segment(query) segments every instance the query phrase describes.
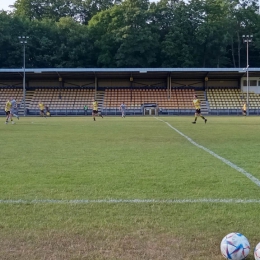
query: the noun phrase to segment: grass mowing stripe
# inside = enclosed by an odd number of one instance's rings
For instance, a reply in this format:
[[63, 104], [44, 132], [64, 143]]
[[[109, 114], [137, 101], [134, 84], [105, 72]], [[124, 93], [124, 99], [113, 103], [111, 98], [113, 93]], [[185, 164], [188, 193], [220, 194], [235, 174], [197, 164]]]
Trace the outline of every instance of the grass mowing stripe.
[[184, 134], [167, 122], [161, 119], [155, 118], [158, 120], [165, 123], [172, 129], [189, 141], [191, 143], [197, 147], [205, 151], [229, 166], [234, 169], [246, 176], [249, 179], [258, 186], [260, 187], [260, 180], [255, 177], [251, 174], [246, 171], [242, 168], [238, 166], [226, 159], [218, 155], [209, 149], [203, 146], [198, 144], [189, 137]]
[[157, 204], [183, 204], [188, 203], [192, 204], [201, 203], [216, 203], [233, 204], [231, 203], [240, 204], [248, 204], [252, 203], [259, 204], [260, 200], [254, 199], [209, 199], [204, 198], [200, 199], [180, 199], [182, 200], [174, 199], [159, 200], [155, 199], [110, 199], [88, 200], [50, 200], [52, 199], [43, 200], [37, 199], [39, 200], [0, 200], [0, 204], [103, 204], [129, 204], [148, 204], [152, 203]]

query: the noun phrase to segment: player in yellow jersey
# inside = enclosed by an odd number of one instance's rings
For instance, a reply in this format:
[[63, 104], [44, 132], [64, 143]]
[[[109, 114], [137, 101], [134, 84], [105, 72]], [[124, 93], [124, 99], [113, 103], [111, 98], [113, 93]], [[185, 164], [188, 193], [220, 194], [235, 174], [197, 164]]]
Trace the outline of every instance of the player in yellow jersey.
[[46, 119], [46, 115], [44, 111], [45, 109], [45, 105], [40, 101], [38, 105], [38, 106], [40, 110], [40, 116], [42, 116], [43, 118], [43, 115]]
[[191, 123], [196, 124], [197, 118], [199, 116], [203, 119], [206, 124], [207, 120], [204, 116], [201, 115], [201, 105], [200, 107], [201, 101], [198, 99], [197, 95], [194, 95], [193, 104], [195, 108], [196, 112], [195, 110], [195, 120]]
[[98, 112], [98, 102], [94, 99], [93, 98], [92, 107], [92, 116], [94, 121], [96, 121], [95, 116], [97, 116], [97, 115], [102, 117], [103, 118], [102, 114]]
[[245, 117], [247, 114], [247, 105], [245, 101], [242, 108], [242, 113]]
[[5, 124], [7, 124], [9, 119], [10, 118], [13, 124], [12, 118], [10, 116], [10, 112], [12, 105], [10, 101], [8, 100], [7, 99], [5, 106], [6, 119]]

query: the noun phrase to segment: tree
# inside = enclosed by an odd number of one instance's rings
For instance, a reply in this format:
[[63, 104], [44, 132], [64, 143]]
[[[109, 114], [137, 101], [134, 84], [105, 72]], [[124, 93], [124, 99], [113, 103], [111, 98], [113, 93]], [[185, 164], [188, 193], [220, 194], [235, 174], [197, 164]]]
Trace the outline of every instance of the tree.
[[118, 5], [123, 1], [121, 0], [85, 0], [87, 1], [83, 1], [81, 7], [81, 11], [79, 14], [79, 19], [83, 24], [87, 24], [92, 18], [94, 16], [100, 12], [103, 11], [107, 10], [111, 8], [116, 5]]
[[194, 46], [196, 42], [195, 36], [196, 28], [191, 18], [190, 9], [188, 5], [183, 2], [173, 5], [167, 7], [171, 9], [167, 13], [172, 12], [171, 24], [169, 24], [169, 31], [162, 40], [161, 50], [162, 62], [162, 67], [196, 67], [198, 60], [195, 54], [195, 50]]
[[149, 4], [149, 0], [125, 0], [122, 4], [105, 11], [99, 13], [88, 23], [93, 36], [93, 40], [95, 41], [95, 46], [100, 54], [97, 58], [99, 67], [144, 67], [153, 66], [153, 64], [156, 60], [156, 56], [155, 47], [158, 43], [158, 39], [157, 35], [152, 33], [151, 27], [149, 24], [149, 18], [148, 14]]
[[59, 40], [60, 44], [58, 51], [56, 52], [57, 62], [56, 67], [93, 67], [97, 64], [92, 63], [92, 58], [91, 51], [93, 48], [93, 44], [91, 44], [87, 27], [76, 22], [71, 18], [67, 17], [68, 18], [61, 18], [59, 22], [56, 23], [58, 31], [57, 36]]
[[26, 34], [27, 32], [26, 27], [27, 23], [16, 17], [12, 17], [11, 15], [4, 11], [0, 12], [0, 68], [14, 68], [23, 66], [22, 57], [22, 47], [19, 41], [18, 37], [22, 33]]
[[[226, 47], [229, 41], [228, 36], [228, 32], [226, 26], [228, 22], [228, 6], [226, 0], [206, 0], [201, 3], [199, 16], [196, 17], [199, 22], [199, 26], [196, 34], [197, 52], [200, 58], [200, 63], [199, 61], [201, 67], [225, 67], [230, 65], [230, 60], [226, 56]], [[191, 2], [191, 7], [197, 9], [198, 4], [198, 0], [195, 0]]]
[[40, 0], [17, 0], [14, 5], [15, 9], [15, 14], [19, 16], [27, 17], [31, 20], [35, 19], [39, 20], [44, 19], [50, 19], [54, 21], [59, 21], [60, 18], [65, 17], [72, 17], [74, 20], [84, 24], [87, 24], [90, 19], [96, 14], [100, 11], [105, 10], [110, 8], [116, 4], [120, 4], [121, 0], [85, 0], [87, 1], [79, 0], [48, 0], [44, 1]]
[[[117, 30], [119, 28], [121, 20], [120, 19], [120, 9], [116, 6], [108, 10], [102, 11], [95, 15], [90, 21], [88, 25], [90, 36], [90, 41], [93, 42], [94, 47], [93, 52], [95, 57], [96, 63], [98, 67], [117, 67], [114, 58], [116, 52], [119, 47], [115, 39]], [[111, 22], [114, 18], [114, 23]]]
[[147, 0], [45, 0], [16, 0], [14, 13], [0, 12], [0, 67], [22, 67], [22, 47], [18, 40], [18, 35], [26, 35], [30, 37], [26, 49], [26, 67], [33, 67], [238, 67], [246, 65], [246, 44], [242, 44], [242, 34], [254, 34], [253, 42], [250, 46], [250, 66], [259, 66], [260, 38], [260, 17], [256, 0], [192, 0], [188, 2], [183, 0], [161, 0], [155, 3], [151, 3]]

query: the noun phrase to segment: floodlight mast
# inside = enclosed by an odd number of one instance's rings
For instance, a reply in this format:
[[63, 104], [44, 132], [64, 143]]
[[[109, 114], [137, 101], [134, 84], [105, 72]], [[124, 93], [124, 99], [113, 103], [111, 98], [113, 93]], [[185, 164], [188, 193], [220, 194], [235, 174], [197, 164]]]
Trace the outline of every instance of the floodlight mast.
[[23, 44], [23, 100], [24, 112], [24, 116], [26, 116], [26, 106], [25, 102], [26, 92], [25, 81], [26, 83], [25, 79], [26, 75], [25, 70], [25, 45], [27, 44], [27, 40], [30, 38], [27, 36], [19, 36], [20, 44]]
[[247, 53], [246, 51], [247, 59], [246, 74], [247, 76], [247, 115], [249, 115], [250, 108], [249, 99], [249, 43], [253, 42], [252, 41], [253, 35], [243, 35], [242, 38], [243, 38], [243, 42], [247, 44]]

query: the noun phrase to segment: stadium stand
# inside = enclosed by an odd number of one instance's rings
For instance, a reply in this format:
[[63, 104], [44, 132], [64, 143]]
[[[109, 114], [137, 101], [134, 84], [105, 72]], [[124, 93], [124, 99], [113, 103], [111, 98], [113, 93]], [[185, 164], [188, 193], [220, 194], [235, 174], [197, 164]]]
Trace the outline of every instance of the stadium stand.
[[[214, 89], [209, 89], [207, 92], [207, 97], [209, 106], [209, 110], [211, 114], [240, 114], [241, 112], [242, 106], [244, 102], [246, 102], [247, 96], [246, 98], [246, 93], [241, 92], [241, 90], [236, 88], [212, 88]], [[250, 112], [253, 113], [258, 113], [258, 110], [260, 102], [260, 96], [254, 93], [249, 93]]]
[[[103, 114], [112, 115], [120, 114], [119, 106], [123, 101], [127, 107], [127, 114], [139, 115], [143, 115], [143, 109], [145, 104], [154, 104], [159, 108], [162, 114], [193, 114], [194, 112], [192, 101], [194, 94], [197, 94], [202, 102], [202, 113], [207, 114], [219, 115], [224, 114], [240, 114], [243, 103], [246, 101], [246, 93], [241, 92], [239, 88], [210, 88], [205, 91], [185, 88], [172, 88], [171, 90], [164, 88], [136, 88], [132, 89], [128, 88], [107, 88], [103, 91], [99, 91], [95, 92], [94, 88], [54, 88], [40, 87], [36, 88], [31, 88], [26, 93], [26, 106], [28, 115], [39, 115], [38, 103], [40, 101], [49, 107], [53, 115], [84, 115], [84, 105], [89, 106], [88, 114], [91, 114], [92, 106], [92, 101], [96, 94]], [[0, 88], [0, 114], [4, 116], [4, 109], [6, 100], [12, 97], [16, 99], [18, 104], [21, 104], [23, 96], [23, 90], [20, 88]], [[259, 114], [260, 99], [260, 95], [253, 93], [249, 93], [250, 114]]]
[[5, 114], [4, 110], [5, 108], [5, 104], [7, 100], [14, 97], [19, 105], [22, 101], [23, 97], [23, 90], [18, 88], [1, 88], [0, 91], [0, 113], [1, 115]]
[[28, 106], [28, 110], [29, 114], [38, 114], [39, 109], [38, 106], [39, 101], [43, 102], [43, 103], [49, 107], [53, 114], [84, 114], [84, 109], [82, 108], [86, 105], [91, 108], [92, 101], [95, 95], [94, 89], [67, 89], [51, 88], [53, 89], [36, 88], [31, 98], [30, 104]]
[[170, 91], [166, 89], [119, 89], [106, 89], [104, 97], [103, 110], [109, 112], [114, 112], [119, 109], [120, 104], [123, 102], [127, 105], [128, 113], [130, 109], [134, 113], [135, 110], [138, 111], [142, 108], [142, 105], [149, 103], [153, 103], [157, 105], [162, 111], [170, 111], [172, 112], [176, 110], [189, 110], [193, 109], [192, 100], [195, 93], [194, 89], [173, 89]]

